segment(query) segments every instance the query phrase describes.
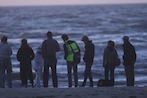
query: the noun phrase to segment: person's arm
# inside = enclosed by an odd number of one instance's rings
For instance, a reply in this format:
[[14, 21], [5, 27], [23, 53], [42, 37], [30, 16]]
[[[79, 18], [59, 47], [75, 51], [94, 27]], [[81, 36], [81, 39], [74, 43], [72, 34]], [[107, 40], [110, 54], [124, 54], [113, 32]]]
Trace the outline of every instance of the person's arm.
[[30, 59], [33, 60], [35, 56], [34, 52], [33, 51], [31, 47], [30, 50], [30, 57], [31, 55]]
[[16, 55], [17, 60], [20, 62], [21, 61], [20, 50], [21, 49], [19, 49]]
[[45, 47], [46, 43], [46, 39], [45, 41], [43, 41], [41, 48], [41, 53], [43, 58], [45, 58], [47, 54], [46, 51], [46, 45]]
[[106, 54], [107, 56], [106, 51], [106, 50], [105, 48], [103, 55], [103, 67], [105, 67], [107, 63], [106, 56], [107, 58]]
[[8, 44], [8, 51], [9, 53], [7, 54], [12, 55], [13, 51], [12, 53], [12, 49]]
[[60, 47], [57, 41], [56, 42], [56, 52], [59, 52], [60, 51]]
[[64, 58], [66, 61], [66, 59], [68, 55], [68, 51], [66, 45], [65, 44], [63, 45], [64, 51]]

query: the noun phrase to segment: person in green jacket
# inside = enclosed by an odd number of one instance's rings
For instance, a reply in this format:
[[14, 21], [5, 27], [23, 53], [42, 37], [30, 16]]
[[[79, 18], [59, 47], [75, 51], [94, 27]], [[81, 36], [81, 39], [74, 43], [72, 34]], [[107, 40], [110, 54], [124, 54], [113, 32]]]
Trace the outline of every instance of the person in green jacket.
[[68, 77], [68, 81], [69, 87], [72, 87], [72, 69], [73, 67], [74, 77], [75, 87], [79, 86], [78, 85], [78, 79], [77, 64], [80, 62], [76, 62], [74, 58], [75, 55], [73, 54], [78, 54], [80, 57], [80, 49], [76, 42], [71, 40], [69, 40], [68, 35], [64, 34], [63, 34], [61, 38], [63, 39], [64, 43], [63, 48], [64, 46], [64, 54], [65, 52], [64, 58], [67, 62]]

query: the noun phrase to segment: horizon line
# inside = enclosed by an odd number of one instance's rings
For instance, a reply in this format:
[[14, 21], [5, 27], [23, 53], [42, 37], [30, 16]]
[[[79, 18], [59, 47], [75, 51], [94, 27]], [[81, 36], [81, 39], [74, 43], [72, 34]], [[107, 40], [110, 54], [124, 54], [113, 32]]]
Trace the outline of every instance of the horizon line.
[[147, 3], [103, 3], [99, 4], [53, 4], [51, 5], [47, 4], [49, 5], [43, 4], [38, 5], [40, 4], [36, 5], [38, 4], [34, 5], [0, 5], [0, 7], [25, 7], [38, 6], [76, 6], [89, 5], [130, 5], [143, 4], [147, 4]]

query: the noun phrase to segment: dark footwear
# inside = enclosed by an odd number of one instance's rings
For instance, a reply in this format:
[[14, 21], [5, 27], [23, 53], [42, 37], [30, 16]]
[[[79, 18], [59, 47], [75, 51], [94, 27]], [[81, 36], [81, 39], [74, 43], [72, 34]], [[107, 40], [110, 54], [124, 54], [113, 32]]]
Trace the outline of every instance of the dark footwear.
[[86, 85], [83, 84], [81, 85], [80, 86], [80, 87], [84, 87]]
[[90, 85], [90, 87], [93, 87], [93, 85]]
[[32, 88], [34, 88], [34, 84], [32, 84]]

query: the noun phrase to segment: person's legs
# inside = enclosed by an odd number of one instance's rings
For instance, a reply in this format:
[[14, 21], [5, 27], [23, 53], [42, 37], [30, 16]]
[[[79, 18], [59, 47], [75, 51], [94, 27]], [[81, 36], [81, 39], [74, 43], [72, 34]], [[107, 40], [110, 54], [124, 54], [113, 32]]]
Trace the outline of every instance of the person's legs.
[[4, 64], [6, 67], [7, 76], [8, 86], [10, 88], [12, 88], [12, 80], [11, 76], [12, 68], [11, 59], [10, 58], [6, 58], [4, 62], [6, 64]]
[[54, 56], [52, 59], [51, 57], [51, 65], [52, 75], [52, 79], [53, 87], [58, 87], [58, 81], [56, 69], [57, 60]]
[[42, 86], [41, 85], [40, 81], [41, 83], [42, 73], [42, 68], [38, 69], [38, 87]]
[[25, 64], [21, 63], [20, 64], [20, 71], [21, 83], [22, 81], [21, 85], [27, 87], [27, 69]]
[[72, 63], [67, 61], [67, 65], [68, 75], [68, 81], [69, 87], [72, 87], [72, 73], [71, 75], [72, 67]]
[[88, 69], [88, 75], [90, 82], [90, 86], [93, 87], [93, 79], [91, 69], [93, 63], [89, 62], [91, 63], [87, 63], [87, 65], [86, 65]]
[[34, 83], [33, 78], [32, 68], [31, 64], [32, 63], [28, 64], [28, 75], [27, 75], [30, 80], [31, 85], [33, 86], [31, 87], [34, 87]]
[[77, 64], [75, 63], [73, 63], [73, 67], [74, 77], [75, 87], [79, 86], [78, 85], [78, 75], [77, 68]]
[[43, 80], [43, 85], [44, 87], [48, 87], [48, 83], [49, 75], [49, 67], [46, 65], [44, 65]]
[[84, 78], [84, 82], [83, 80], [82, 86], [85, 86], [87, 80], [88, 74], [88, 66], [85, 65]]
[[109, 69], [107, 65], [104, 70], [105, 72], [105, 80], [109, 80], [109, 75], [108, 77], [109, 73]]
[[114, 69], [116, 69], [112, 66], [110, 70], [110, 80], [111, 80], [113, 87], [115, 83], [114, 82]]
[[11, 72], [7, 72], [8, 85], [9, 88], [12, 88], [12, 83]]
[[36, 72], [35, 83], [36, 87], [38, 87], [39, 89], [40, 85], [40, 78], [41, 76], [40, 69], [37, 69]]
[[125, 70], [126, 76], [127, 86], [134, 86], [134, 65], [127, 65], [125, 66]]
[[130, 86], [134, 86], [135, 77], [134, 76], [134, 65], [133, 64], [131, 68], [131, 72], [130, 76], [131, 74], [130, 79]]
[[4, 66], [0, 65], [0, 88], [4, 88], [5, 86], [4, 87], [5, 74], [5, 70]]
[[56, 66], [55, 64], [52, 68], [51, 66], [52, 72], [52, 82], [54, 87], [58, 87], [57, 77]]

